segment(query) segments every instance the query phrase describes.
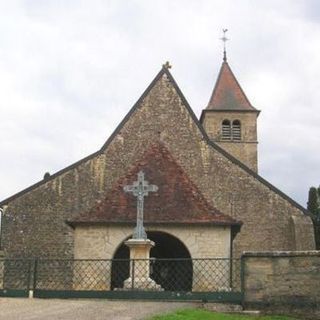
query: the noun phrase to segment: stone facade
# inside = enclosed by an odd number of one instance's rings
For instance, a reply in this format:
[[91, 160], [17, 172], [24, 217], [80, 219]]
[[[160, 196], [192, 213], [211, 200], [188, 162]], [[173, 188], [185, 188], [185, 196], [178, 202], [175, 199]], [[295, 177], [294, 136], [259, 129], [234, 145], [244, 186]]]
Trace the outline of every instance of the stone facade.
[[296, 313], [304, 317], [302, 319], [319, 319], [320, 315], [320, 291], [319, 287], [320, 279], [320, 251], [297, 251], [295, 252], [248, 252], [243, 255], [244, 277], [243, 285], [244, 289], [244, 304], [246, 308], [257, 308], [274, 313]]
[[[187, 248], [192, 258], [212, 258], [216, 257], [225, 258], [230, 258], [230, 227], [196, 226], [186, 228], [182, 226], [148, 226], [145, 231], [157, 231], [167, 233], [179, 239]], [[118, 247], [127, 239], [132, 236], [133, 226], [124, 225], [111, 225], [109, 226], [77, 226], [74, 235], [75, 240], [74, 247], [74, 257], [77, 259], [112, 259]]]
[[[202, 124], [210, 139], [220, 146], [229, 153], [249, 167], [251, 169], [256, 172], [258, 171], [258, 160], [257, 147], [258, 143], [257, 138], [257, 113], [248, 111], [222, 111], [208, 110], [204, 114]], [[241, 140], [237, 141], [224, 141], [221, 134], [222, 128], [222, 122], [228, 119], [231, 123], [236, 120], [240, 121], [241, 127]]]
[[[231, 239], [230, 227], [196, 226], [186, 228], [182, 226], [168, 226], [147, 226], [146, 231], [152, 231], [163, 232], [172, 235], [183, 243], [189, 252], [192, 258], [230, 258], [230, 247]], [[77, 226], [75, 229], [74, 257], [77, 259], [110, 259], [114, 258], [115, 253], [119, 246], [127, 239], [132, 236], [133, 226], [123, 225], [111, 225], [109, 226]], [[206, 272], [212, 271], [212, 266], [207, 262], [208, 271], [203, 265], [200, 269], [194, 266], [193, 279], [193, 285], [192, 290], [197, 291], [223, 290], [221, 283], [227, 283], [230, 275], [228, 268], [222, 268], [219, 272], [219, 278], [213, 283], [208, 284]], [[92, 282], [92, 288], [96, 290], [108, 290], [111, 282], [111, 264], [106, 264], [102, 269], [100, 265], [91, 265], [86, 272], [86, 277], [93, 279], [99, 279], [100, 283]], [[75, 273], [75, 279], [81, 279], [87, 285], [87, 278], [81, 277]], [[75, 283], [75, 288], [81, 289], [82, 283]], [[84, 269], [81, 269], [82, 274]]]
[[[159, 141], [164, 144], [174, 158], [210, 204], [222, 212], [244, 222], [242, 228], [234, 243], [235, 255], [240, 256], [243, 250], [279, 250], [314, 249], [313, 229], [311, 220], [304, 209], [217, 145], [209, 140], [206, 133], [189, 106], [168, 70], [164, 67], [103, 147], [97, 152], [25, 190], [1, 202], [4, 211], [2, 243], [6, 257], [37, 257], [66, 258], [79, 257], [78, 234], [79, 230], [74, 230], [64, 222], [93, 207], [126, 173], [152, 143]], [[194, 245], [193, 256], [219, 254], [223, 252], [214, 252], [215, 247], [202, 246], [209, 252], [198, 252], [200, 246]], [[96, 252], [95, 258], [106, 257], [106, 251], [97, 252], [90, 247], [90, 252]], [[300, 237], [296, 231], [301, 227], [304, 231], [304, 237]], [[96, 242], [102, 241], [97, 236]], [[74, 238], [77, 244], [74, 249]], [[203, 239], [204, 244], [209, 239]], [[124, 228], [124, 232], [130, 231]]]

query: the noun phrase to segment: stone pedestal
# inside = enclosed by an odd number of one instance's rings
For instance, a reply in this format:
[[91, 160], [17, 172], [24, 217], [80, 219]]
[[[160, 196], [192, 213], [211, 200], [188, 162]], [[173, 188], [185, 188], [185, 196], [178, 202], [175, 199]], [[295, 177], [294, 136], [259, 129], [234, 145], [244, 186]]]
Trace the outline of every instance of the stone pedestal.
[[129, 278], [124, 281], [124, 289], [141, 290], [146, 290], [159, 291], [164, 290], [155, 281], [150, 278], [150, 249], [154, 246], [154, 242], [148, 239], [130, 239], [124, 243], [129, 247], [130, 251], [130, 274]]

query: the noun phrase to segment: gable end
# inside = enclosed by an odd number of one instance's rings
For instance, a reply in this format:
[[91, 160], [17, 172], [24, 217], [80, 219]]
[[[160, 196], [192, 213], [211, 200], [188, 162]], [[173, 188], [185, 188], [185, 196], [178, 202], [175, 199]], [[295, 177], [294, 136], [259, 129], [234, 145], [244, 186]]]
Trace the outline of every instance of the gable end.
[[173, 86], [185, 107], [189, 113], [193, 121], [198, 128], [205, 142], [233, 163], [238, 166], [281, 197], [286, 200], [292, 205], [310, 217], [310, 213], [302, 206], [274, 186], [249, 168], [240, 161], [231, 155], [215, 143], [211, 141], [200, 122], [197, 118], [173, 77], [170, 72], [165, 66], [160, 71], [144, 92], [117, 127], [100, 150], [51, 175], [48, 179], [42, 180], [27, 188], [11, 196], [0, 202], [0, 206], [6, 205], [17, 198], [29, 192], [67, 172], [88, 161], [102, 154], [108, 147], [118, 133], [119, 133], [131, 116], [136, 110], [160, 78], [165, 74]]

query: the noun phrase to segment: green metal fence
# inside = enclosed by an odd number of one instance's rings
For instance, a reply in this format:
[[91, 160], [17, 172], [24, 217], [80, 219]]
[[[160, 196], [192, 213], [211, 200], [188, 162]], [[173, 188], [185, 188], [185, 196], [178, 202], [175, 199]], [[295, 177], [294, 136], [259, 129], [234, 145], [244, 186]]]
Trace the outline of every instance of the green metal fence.
[[0, 260], [0, 296], [13, 297], [26, 297], [29, 295], [29, 291], [31, 287], [31, 281], [32, 271], [31, 273], [32, 265], [33, 260], [19, 259], [9, 259], [5, 260]]
[[32, 291], [34, 297], [58, 297], [62, 298], [73, 297], [86, 297], [118, 299], [146, 299], [224, 301], [240, 303], [242, 298], [241, 283], [241, 265], [239, 259], [152, 259], [147, 260], [131, 259], [107, 260], [84, 260], [50, 259], [24, 260], [18, 259], [0, 260], [0, 296], [28, 296], [28, 292]]

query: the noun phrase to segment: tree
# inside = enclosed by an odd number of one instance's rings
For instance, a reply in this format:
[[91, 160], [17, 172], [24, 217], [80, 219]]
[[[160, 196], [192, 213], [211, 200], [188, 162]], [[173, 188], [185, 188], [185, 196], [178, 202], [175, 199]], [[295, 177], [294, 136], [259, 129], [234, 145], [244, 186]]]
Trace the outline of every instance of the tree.
[[320, 188], [311, 187], [309, 190], [309, 194], [307, 206], [307, 209], [316, 217], [319, 211], [319, 190]]
[[317, 190], [318, 192], [319, 205], [318, 210], [318, 214], [320, 217], [320, 184]]
[[316, 245], [316, 249], [319, 250], [320, 248], [320, 185], [318, 188], [312, 187], [309, 190], [309, 194], [307, 207], [310, 212], [312, 213], [312, 217], [314, 228]]

